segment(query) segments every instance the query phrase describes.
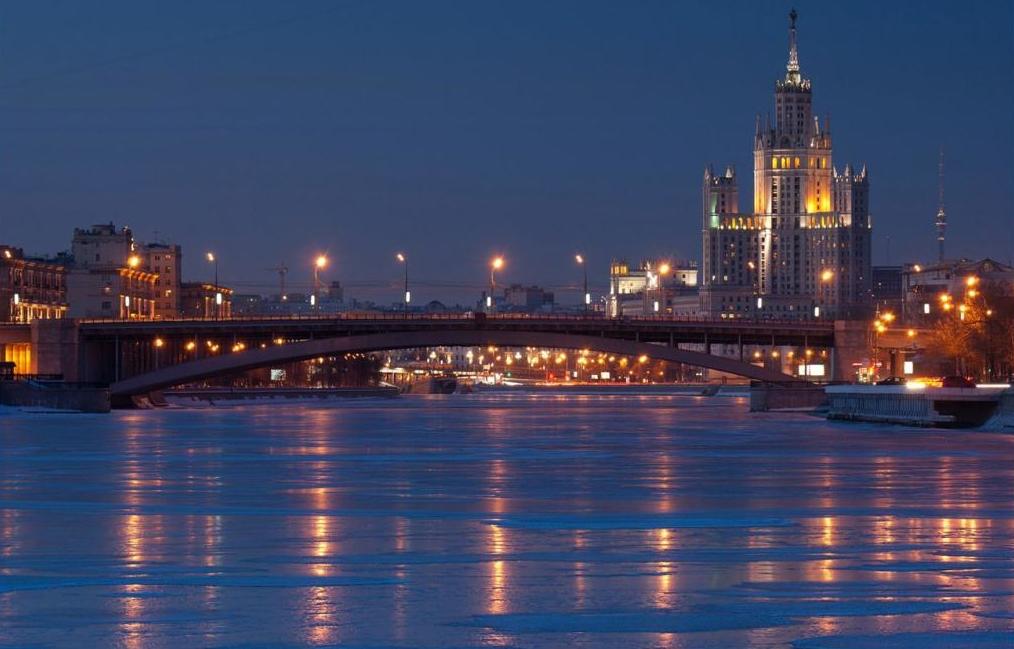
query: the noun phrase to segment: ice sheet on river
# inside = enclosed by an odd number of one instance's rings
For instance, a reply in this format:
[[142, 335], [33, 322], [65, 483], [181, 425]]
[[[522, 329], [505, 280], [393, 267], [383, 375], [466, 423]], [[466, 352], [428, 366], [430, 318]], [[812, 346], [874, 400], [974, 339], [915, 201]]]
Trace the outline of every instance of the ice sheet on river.
[[509, 393], [415, 399], [125, 412], [88, 416], [0, 411], [0, 647], [269, 647], [326, 646], [414, 649], [445, 647], [713, 648], [996, 647], [1014, 631], [1014, 436], [827, 422], [803, 415], [748, 415], [744, 400], [627, 392], [606, 395]]

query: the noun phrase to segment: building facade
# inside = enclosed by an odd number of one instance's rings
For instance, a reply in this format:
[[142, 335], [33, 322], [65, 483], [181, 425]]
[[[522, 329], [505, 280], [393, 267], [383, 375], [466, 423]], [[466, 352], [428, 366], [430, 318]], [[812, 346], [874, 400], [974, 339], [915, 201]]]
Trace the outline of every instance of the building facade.
[[974, 284], [994, 284], [1005, 288], [1007, 292], [1014, 293], [1014, 267], [988, 258], [979, 260], [959, 259], [927, 266], [907, 264], [901, 274], [901, 282], [904, 301], [901, 316], [905, 322], [916, 323], [931, 321], [941, 313], [945, 301], [945, 296], [959, 296], [965, 293], [970, 278], [974, 278]]
[[113, 223], [95, 225], [90, 228], [75, 228], [71, 247], [72, 265], [67, 274], [68, 316], [79, 318], [155, 319], [156, 310], [158, 274], [145, 267], [146, 260], [128, 227], [117, 228]]
[[902, 276], [906, 266], [895, 265], [873, 266], [872, 269], [871, 304], [877, 313], [901, 314], [904, 296]]
[[155, 319], [175, 318], [180, 314], [180, 301], [182, 258], [182, 253], [180, 245], [160, 243], [148, 243], [138, 247], [137, 252], [141, 260], [140, 266], [147, 272], [157, 275], [155, 282]]
[[502, 307], [512, 311], [524, 311], [531, 312], [545, 310], [552, 310], [554, 303], [554, 293], [538, 286], [526, 286], [518, 284], [513, 284], [504, 288], [504, 295]]
[[633, 269], [625, 260], [615, 260], [610, 263], [609, 282], [609, 293], [607, 297], [607, 311], [611, 317], [672, 313], [690, 316], [698, 311], [697, 289], [698, 281], [698, 270], [694, 262], [669, 262], [662, 260], [646, 260]]
[[[135, 244], [131, 229], [125, 227], [118, 229], [111, 223], [94, 225], [90, 228], [74, 228], [71, 251], [75, 267], [80, 269], [91, 268], [119, 268], [128, 266], [135, 254]], [[140, 262], [140, 257], [132, 264], [136, 267]]]
[[703, 252], [701, 307], [706, 314], [730, 318], [754, 317], [798, 318], [858, 316], [868, 303], [871, 284], [871, 221], [869, 207], [869, 179], [865, 166], [857, 173], [847, 164], [841, 173], [833, 166], [830, 122], [813, 114], [811, 82], [801, 74], [796, 43], [796, 11], [790, 12], [789, 53], [786, 76], [775, 83], [775, 121], [757, 119], [754, 138], [754, 187], [752, 212], [740, 211], [737, 175], [733, 166], [717, 175], [711, 166], [706, 167], [703, 184]]
[[151, 320], [155, 318], [156, 275], [136, 268], [124, 267], [105, 268], [71, 268], [67, 274], [68, 316], [78, 318], [131, 319]]
[[192, 282], [182, 282], [180, 292], [180, 314], [187, 318], [225, 319], [232, 317], [232, 290], [212, 283]]
[[24, 257], [22, 249], [9, 246], [0, 245], [0, 322], [28, 323], [36, 319], [64, 318], [67, 310], [66, 269], [62, 262]]

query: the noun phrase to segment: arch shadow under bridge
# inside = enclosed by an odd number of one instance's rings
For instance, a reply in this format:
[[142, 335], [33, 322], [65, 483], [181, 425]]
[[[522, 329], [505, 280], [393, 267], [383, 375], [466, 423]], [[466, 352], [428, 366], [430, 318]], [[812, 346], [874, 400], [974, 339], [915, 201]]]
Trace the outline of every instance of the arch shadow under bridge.
[[115, 382], [109, 387], [113, 397], [138, 395], [217, 376], [261, 368], [273, 365], [347, 353], [444, 346], [479, 346], [522, 347], [531, 346], [566, 349], [591, 349], [601, 352], [630, 356], [645, 355], [653, 359], [687, 364], [729, 373], [751, 379], [768, 382], [806, 381], [783, 373], [730, 358], [656, 344], [586, 335], [492, 330], [433, 330], [345, 336], [317, 339], [253, 349], [190, 361], [166, 367]]

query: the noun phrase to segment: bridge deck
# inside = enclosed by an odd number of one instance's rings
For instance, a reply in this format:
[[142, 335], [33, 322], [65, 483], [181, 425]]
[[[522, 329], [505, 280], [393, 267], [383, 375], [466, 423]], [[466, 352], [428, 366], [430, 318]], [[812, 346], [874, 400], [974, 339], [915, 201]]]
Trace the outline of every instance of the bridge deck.
[[828, 321], [806, 321], [699, 319], [664, 317], [638, 317], [608, 318], [596, 316], [532, 316], [524, 314], [444, 314], [420, 315], [361, 313], [345, 313], [338, 315], [212, 319], [184, 319], [151, 321], [79, 320], [82, 337], [90, 339], [117, 337], [180, 336], [235, 336], [256, 338], [291, 336], [311, 338], [431, 330], [476, 330], [563, 333], [648, 342], [703, 344], [790, 345], [829, 346], [833, 344], [834, 324]]

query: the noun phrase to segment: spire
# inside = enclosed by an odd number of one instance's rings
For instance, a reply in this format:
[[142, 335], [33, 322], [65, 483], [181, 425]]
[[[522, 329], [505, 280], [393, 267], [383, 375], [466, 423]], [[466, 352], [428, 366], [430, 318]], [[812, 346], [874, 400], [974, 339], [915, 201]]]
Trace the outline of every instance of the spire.
[[944, 205], [944, 155], [942, 147], [939, 154], [938, 175], [938, 211], [936, 215], [935, 225], [937, 230], [938, 250], [938, 261], [942, 263], [945, 259], [945, 243], [946, 215]]
[[801, 77], [798, 56], [796, 34], [796, 20], [798, 15], [794, 7], [789, 14], [790, 23], [789, 36], [789, 56], [787, 66], [787, 70], [786, 81], [792, 83], [799, 83]]

